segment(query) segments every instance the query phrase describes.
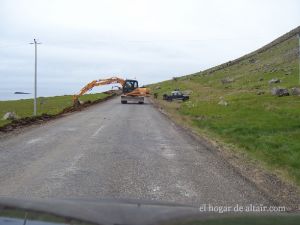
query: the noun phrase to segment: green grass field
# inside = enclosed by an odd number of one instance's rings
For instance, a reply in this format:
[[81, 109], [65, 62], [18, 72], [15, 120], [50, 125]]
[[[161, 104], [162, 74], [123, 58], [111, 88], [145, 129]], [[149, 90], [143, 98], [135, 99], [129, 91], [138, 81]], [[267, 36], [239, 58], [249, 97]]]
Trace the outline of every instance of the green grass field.
[[[265, 51], [221, 70], [210, 73], [206, 71], [150, 85], [152, 92], [158, 94], [157, 103], [176, 118], [193, 127], [197, 130], [232, 146], [242, 151], [254, 159], [259, 160], [269, 169], [300, 185], [300, 96], [279, 97], [271, 95], [271, 87], [281, 87], [285, 88], [300, 87], [299, 80], [298, 40], [295, 36]], [[176, 89], [193, 91], [188, 102], [166, 102], [162, 100], [162, 95]], [[279, 78], [282, 83], [268, 84], [272, 78]], [[222, 98], [229, 104], [226, 106], [217, 104]], [[220, 81], [225, 78], [234, 82], [224, 84]], [[263, 93], [258, 96], [258, 92]]]
[[[51, 115], [55, 115], [63, 111], [64, 109], [73, 105], [72, 96], [70, 95], [63, 95], [65, 96], [43, 97], [37, 98], [38, 115], [46, 114]], [[0, 123], [0, 127], [11, 122], [8, 120], [1, 120], [6, 112], [15, 112], [19, 118], [29, 117], [33, 115], [33, 99], [24, 99], [22, 100], [0, 101], [0, 116], [1, 118]], [[96, 94], [87, 94], [80, 97], [80, 100], [85, 101], [93, 101], [107, 97], [110, 95], [103, 93], [98, 93]]]

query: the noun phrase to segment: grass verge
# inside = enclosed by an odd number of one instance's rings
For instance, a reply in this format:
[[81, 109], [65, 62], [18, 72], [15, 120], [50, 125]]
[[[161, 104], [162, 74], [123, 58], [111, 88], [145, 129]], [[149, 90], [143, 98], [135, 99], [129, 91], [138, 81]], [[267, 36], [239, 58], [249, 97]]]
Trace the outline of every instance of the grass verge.
[[[44, 97], [40, 97], [37, 99], [38, 113], [37, 117], [45, 114], [52, 116], [56, 115], [60, 113], [65, 109], [73, 105], [72, 96], [70, 95], [63, 95], [65, 96]], [[15, 112], [20, 119], [28, 117], [32, 117], [33, 113], [33, 99], [20, 99], [22, 100], [0, 101], [0, 115], [2, 119], [4, 114], [8, 112]], [[92, 102], [103, 99], [111, 95], [110, 94], [104, 93], [97, 93], [95, 94], [87, 94], [80, 97], [80, 100], [85, 102], [89, 101]], [[12, 122], [10, 120], [6, 120], [0, 119], [0, 128]]]

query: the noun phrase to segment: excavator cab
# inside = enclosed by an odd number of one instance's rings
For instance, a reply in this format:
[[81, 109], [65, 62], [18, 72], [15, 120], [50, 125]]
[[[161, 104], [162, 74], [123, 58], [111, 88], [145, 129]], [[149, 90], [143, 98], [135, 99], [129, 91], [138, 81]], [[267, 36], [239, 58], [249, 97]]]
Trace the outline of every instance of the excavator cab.
[[144, 96], [142, 95], [140, 95], [139, 91], [137, 91], [135, 94], [134, 90], [138, 90], [138, 82], [139, 81], [135, 80], [126, 79], [122, 88], [123, 89], [123, 93], [121, 96], [121, 103], [123, 104], [127, 104], [125, 103], [130, 102], [142, 104], [144, 103]]
[[123, 86], [123, 94], [125, 94], [131, 92], [137, 88], [138, 88], [138, 81], [136, 80], [131, 80], [127, 79], [126, 81], [125, 79], [125, 82]]

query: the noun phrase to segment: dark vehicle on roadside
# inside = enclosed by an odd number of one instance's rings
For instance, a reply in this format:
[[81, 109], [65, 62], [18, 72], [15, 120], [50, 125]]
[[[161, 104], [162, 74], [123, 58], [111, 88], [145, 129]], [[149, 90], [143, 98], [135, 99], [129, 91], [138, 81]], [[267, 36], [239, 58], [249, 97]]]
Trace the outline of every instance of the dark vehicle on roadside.
[[178, 90], [174, 90], [176, 91], [172, 91], [171, 94], [172, 95], [164, 94], [163, 96], [163, 100], [171, 101], [176, 100], [180, 100], [184, 101], [189, 100], [189, 95], [187, 95], [182, 92]]

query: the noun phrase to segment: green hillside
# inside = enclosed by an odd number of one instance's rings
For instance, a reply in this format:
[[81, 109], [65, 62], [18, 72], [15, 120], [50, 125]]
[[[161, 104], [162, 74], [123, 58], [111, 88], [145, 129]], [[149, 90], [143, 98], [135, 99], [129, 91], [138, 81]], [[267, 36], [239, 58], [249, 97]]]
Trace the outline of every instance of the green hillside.
[[[254, 159], [261, 161], [263, 165], [300, 185], [300, 96], [286, 96], [280, 97], [272, 95], [271, 88], [276, 87], [288, 88], [290, 93], [292, 87], [299, 87], [299, 45], [297, 35], [300, 31], [300, 26], [294, 30], [281, 37], [268, 45], [256, 51], [238, 59], [201, 72], [150, 85], [152, 92], [158, 94], [158, 99], [154, 99], [159, 105], [178, 121], [192, 127], [200, 133], [207, 135], [213, 139], [217, 139], [236, 148]], [[182, 102], [167, 102], [162, 100], [162, 95], [176, 89], [191, 91], [190, 101]], [[280, 83], [268, 83], [273, 78], [280, 79]]]

